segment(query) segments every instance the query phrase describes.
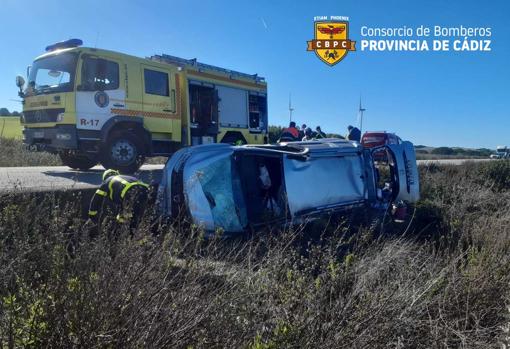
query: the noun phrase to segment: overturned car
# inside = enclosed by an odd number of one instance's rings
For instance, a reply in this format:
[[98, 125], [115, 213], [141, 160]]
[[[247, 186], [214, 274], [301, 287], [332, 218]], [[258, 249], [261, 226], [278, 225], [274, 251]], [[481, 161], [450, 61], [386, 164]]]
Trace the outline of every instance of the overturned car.
[[[181, 217], [184, 213], [194, 223], [211, 233], [220, 230], [227, 234], [232, 234], [255, 230], [261, 226], [291, 223], [300, 223], [321, 215], [335, 213], [359, 207], [385, 209], [397, 202], [400, 208], [406, 203], [415, 203], [419, 198], [419, 180], [413, 144], [405, 141], [400, 144], [390, 144], [368, 150], [359, 143], [337, 139], [324, 139], [319, 141], [282, 143], [275, 145], [250, 145], [234, 146], [226, 144], [211, 144], [185, 148], [178, 151], [169, 159], [164, 169], [158, 193], [158, 208], [161, 215], [172, 218]], [[388, 153], [386, 163], [374, 160], [372, 154], [383, 150]]]

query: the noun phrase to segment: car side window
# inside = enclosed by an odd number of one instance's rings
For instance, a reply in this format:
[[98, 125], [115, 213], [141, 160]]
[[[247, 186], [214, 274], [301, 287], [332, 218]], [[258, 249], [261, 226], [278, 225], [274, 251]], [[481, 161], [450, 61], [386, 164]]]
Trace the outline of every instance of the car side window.
[[167, 73], [162, 72], [148, 69], [144, 69], [145, 93], [150, 94], [164, 96], [169, 96], [169, 78]]
[[119, 88], [119, 67], [118, 63], [106, 59], [89, 57], [85, 57], [83, 60], [82, 71], [82, 79], [81, 90], [87, 91], [106, 90], [114, 90]]

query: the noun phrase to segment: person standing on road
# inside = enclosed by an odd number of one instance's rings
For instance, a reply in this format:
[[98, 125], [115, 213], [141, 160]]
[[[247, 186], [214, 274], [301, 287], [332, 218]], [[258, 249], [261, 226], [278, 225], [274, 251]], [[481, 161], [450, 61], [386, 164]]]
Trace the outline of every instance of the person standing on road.
[[118, 223], [129, 223], [131, 229], [136, 228], [140, 222], [144, 214], [149, 196], [149, 185], [132, 176], [122, 175], [116, 170], [108, 169], [103, 173], [101, 186], [96, 191], [91, 200], [88, 215], [91, 220], [97, 224], [100, 220], [103, 207], [106, 201], [112, 203], [117, 214], [116, 219]]
[[348, 129], [348, 134], [346, 138], [349, 140], [354, 141], [360, 142], [361, 138], [361, 131], [356, 127], [351, 126], [353, 125], [349, 125], [347, 129]]

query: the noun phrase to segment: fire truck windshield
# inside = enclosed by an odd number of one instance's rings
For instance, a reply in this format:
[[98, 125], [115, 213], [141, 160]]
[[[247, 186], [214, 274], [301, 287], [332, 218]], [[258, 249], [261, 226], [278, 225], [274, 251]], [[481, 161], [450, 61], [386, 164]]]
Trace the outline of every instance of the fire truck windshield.
[[63, 53], [42, 58], [35, 61], [30, 71], [28, 86], [26, 91], [27, 95], [35, 95], [59, 92], [68, 92], [73, 90], [76, 68], [77, 54], [73, 53]]

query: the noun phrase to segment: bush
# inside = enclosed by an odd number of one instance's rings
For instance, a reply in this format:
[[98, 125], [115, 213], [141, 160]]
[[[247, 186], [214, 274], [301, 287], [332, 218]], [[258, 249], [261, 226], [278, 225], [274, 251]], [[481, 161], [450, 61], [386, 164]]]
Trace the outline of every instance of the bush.
[[456, 153], [454, 149], [447, 147], [439, 147], [432, 149], [431, 154], [446, 155], [453, 155]]
[[280, 126], [269, 126], [268, 132], [269, 136], [269, 143], [273, 144], [277, 142], [281, 135], [284, 128]]
[[479, 182], [489, 187], [495, 191], [499, 192], [510, 189], [510, 160], [501, 160], [499, 161], [493, 161], [481, 164], [479, 168], [478, 175]]

